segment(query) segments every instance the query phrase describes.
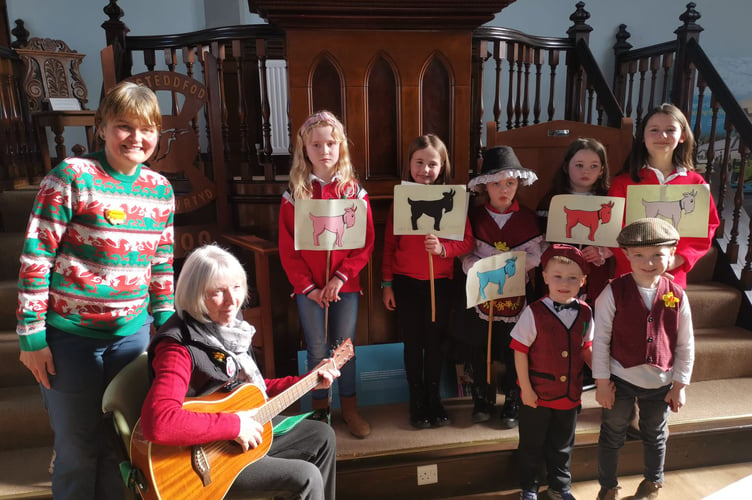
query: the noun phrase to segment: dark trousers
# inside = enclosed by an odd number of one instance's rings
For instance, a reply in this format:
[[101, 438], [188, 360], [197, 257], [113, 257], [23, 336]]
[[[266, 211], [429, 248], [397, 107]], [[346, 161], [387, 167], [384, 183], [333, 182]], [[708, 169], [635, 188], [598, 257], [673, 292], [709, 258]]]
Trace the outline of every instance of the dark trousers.
[[234, 493], [247, 492], [252, 493], [254, 498], [260, 494], [283, 499], [330, 500], [335, 499], [336, 485], [336, 448], [335, 435], [332, 427], [322, 422], [310, 420], [303, 420], [288, 432], [273, 438], [271, 447], [267, 455], [245, 468], [236, 478], [231, 489]]
[[448, 330], [451, 308], [452, 282], [449, 278], [434, 279], [435, 299], [435, 322], [431, 322], [431, 308], [430, 281], [413, 279], [402, 275], [395, 275], [393, 279], [393, 288], [396, 304], [397, 326], [404, 344], [404, 361], [408, 383], [412, 386], [435, 384], [439, 383], [443, 363], [442, 348]]
[[624, 443], [636, 399], [639, 412], [639, 425], [641, 438], [643, 442], [644, 477], [651, 481], [662, 482], [666, 446], [669, 406], [664, 399], [671, 386], [669, 385], [655, 389], [647, 389], [636, 386], [616, 377], [611, 377], [617, 389], [612, 410], [602, 409], [602, 420], [598, 444], [598, 473], [600, 486], [607, 488], [612, 488], [618, 485], [617, 474], [618, 454]]
[[549, 488], [559, 492], [571, 490], [571, 475], [570, 471], [571, 455], [573, 448], [577, 415], [580, 407], [569, 410], [561, 410], [542, 407], [534, 408], [523, 404], [519, 411], [519, 443], [518, 448], [520, 472], [520, 483], [523, 490], [529, 490], [538, 491], [538, 473], [545, 464]]
[[[487, 359], [488, 345], [488, 321], [480, 318], [474, 309], [470, 307], [465, 314], [467, 329], [467, 335], [458, 341], [463, 352], [463, 361], [470, 366], [474, 382], [482, 386], [486, 384], [488, 367]], [[491, 359], [503, 362], [506, 368], [505, 374], [501, 382], [501, 388], [505, 394], [516, 388], [516, 372], [514, 360], [514, 352], [510, 346], [511, 338], [510, 334], [515, 324], [501, 321], [495, 321], [492, 327]]]

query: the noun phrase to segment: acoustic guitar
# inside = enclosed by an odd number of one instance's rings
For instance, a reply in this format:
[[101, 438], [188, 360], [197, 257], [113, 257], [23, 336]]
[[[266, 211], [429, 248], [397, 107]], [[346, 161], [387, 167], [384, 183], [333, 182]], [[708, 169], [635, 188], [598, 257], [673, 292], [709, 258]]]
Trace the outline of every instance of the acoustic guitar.
[[[313, 371], [274, 398], [266, 401], [261, 390], [251, 384], [244, 384], [229, 393], [216, 392], [207, 396], [195, 398], [186, 398], [182, 408], [196, 412], [233, 412], [258, 409], [254, 418], [263, 425], [262, 441], [259, 446], [244, 452], [239, 444], [234, 441], [218, 441], [192, 446], [166, 446], [153, 443], [144, 438], [139, 419], [133, 430], [130, 447], [131, 461], [134, 466], [143, 476], [143, 481], [138, 481], [138, 492], [144, 500], [166, 500], [197, 499], [210, 500], [224, 498], [239, 473], [246, 467], [266, 455], [272, 443], [273, 434], [271, 420], [320, 383], [317, 372]], [[338, 369], [354, 356], [354, 352], [351, 340], [347, 339], [332, 353], [332, 363]]]

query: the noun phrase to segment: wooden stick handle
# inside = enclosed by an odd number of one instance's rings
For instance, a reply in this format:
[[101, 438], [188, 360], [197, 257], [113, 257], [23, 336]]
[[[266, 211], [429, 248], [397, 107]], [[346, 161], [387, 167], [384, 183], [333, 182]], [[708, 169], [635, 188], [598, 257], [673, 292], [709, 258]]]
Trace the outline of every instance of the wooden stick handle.
[[495, 299], [490, 301], [490, 304], [488, 318], [488, 327], [487, 350], [487, 383], [490, 384], [491, 382], [491, 370], [492, 364], [491, 357], [492, 335], [493, 320], [493, 316], [495, 305]]
[[429, 260], [430, 287], [431, 301], [431, 321], [434, 322], [436, 321], [435, 316], [436, 309], [435, 290], [433, 256], [430, 252], [428, 252]]

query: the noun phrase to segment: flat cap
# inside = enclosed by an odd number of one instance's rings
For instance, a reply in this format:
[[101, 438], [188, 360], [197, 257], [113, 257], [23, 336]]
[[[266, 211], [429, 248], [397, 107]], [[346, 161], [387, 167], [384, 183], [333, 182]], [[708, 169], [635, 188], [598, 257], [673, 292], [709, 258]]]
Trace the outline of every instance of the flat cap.
[[680, 236], [677, 230], [668, 222], [662, 219], [656, 218], [642, 218], [634, 221], [622, 229], [617, 238], [618, 244], [622, 247], [674, 246], [678, 243]]
[[541, 268], [545, 270], [546, 265], [552, 257], [557, 256], [565, 257], [576, 263], [584, 274], [589, 274], [590, 267], [580, 250], [573, 246], [565, 244], [555, 243], [550, 245], [542, 255], [541, 258]]

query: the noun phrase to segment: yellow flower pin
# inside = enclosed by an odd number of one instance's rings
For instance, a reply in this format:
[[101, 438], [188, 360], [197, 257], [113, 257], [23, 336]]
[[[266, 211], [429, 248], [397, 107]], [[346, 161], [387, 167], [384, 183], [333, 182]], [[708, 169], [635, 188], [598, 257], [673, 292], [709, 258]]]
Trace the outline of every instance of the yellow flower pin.
[[498, 250], [502, 252], [505, 252], [509, 250], [509, 247], [506, 242], [494, 242], [494, 247]]
[[225, 358], [225, 356], [223, 353], [214, 351], [213, 356], [217, 361], [223, 362]]
[[662, 300], [664, 301], [665, 307], [671, 308], [675, 308], [677, 303], [679, 303], [680, 299], [678, 297], [674, 296], [672, 292], [670, 292], [661, 296]]

